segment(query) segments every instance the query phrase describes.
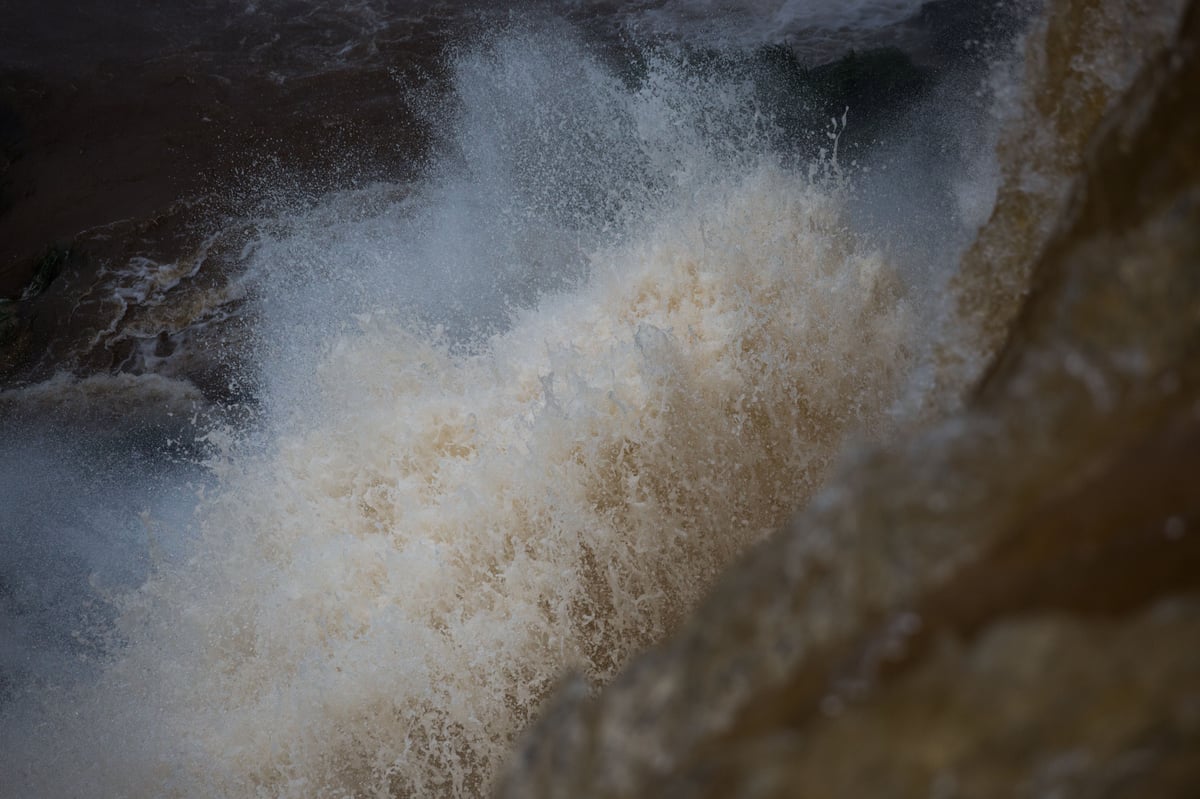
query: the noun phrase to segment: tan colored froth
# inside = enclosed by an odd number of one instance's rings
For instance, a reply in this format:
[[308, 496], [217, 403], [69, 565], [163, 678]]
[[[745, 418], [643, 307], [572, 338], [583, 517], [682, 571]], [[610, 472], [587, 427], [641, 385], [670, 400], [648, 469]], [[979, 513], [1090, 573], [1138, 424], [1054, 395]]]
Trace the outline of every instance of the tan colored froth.
[[228, 466], [221, 490], [201, 507], [202, 541], [194, 560], [155, 580], [126, 610], [122, 625], [130, 646], [87, 702], [85, 727], [110, 729], [131, 743], [114, 756], [109, 795], [454, 796], [478, 794], [566, 668], [603, 683], [634, 653], [672, 630], [733, 556], [780, 525], [817, 486], [847, 435], [880, 437], [907, 361], [908, 318], [890, 266], [843, 228], [838, 187], [812, 185], [772, 167], [699, 194], [624, 248], [595, 254], [590, 283], [573, 293], [549, 298], [479, 352], [466, 355], [383, 320], [363, 318], [361, 332], [335, 342], [311, 385], [320, 411], [269, 456]]

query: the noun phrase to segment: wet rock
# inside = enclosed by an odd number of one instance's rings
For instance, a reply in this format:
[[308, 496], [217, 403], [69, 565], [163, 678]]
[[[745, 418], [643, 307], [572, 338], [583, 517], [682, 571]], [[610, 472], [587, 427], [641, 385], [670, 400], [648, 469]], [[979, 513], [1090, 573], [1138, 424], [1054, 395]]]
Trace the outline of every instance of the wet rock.
[[[735, 566], [677, 636], [634, 662], [595, 699], [569, 686], [525, 739], [498, 788], [499, 796], [776, 796], [809, 795], [973, 796], [1187, 796], [1200, 784], [1195, 761], [1200, 670], [1194, 642], [1200, 609], [1192, 599], [1200, 587], [1200, 490], [1200, 168], [1200, 8], [1193, 3], [1174, 47], [1155, 58], [1105, 120], [1080, 159], [1082, 176], [1032, 272], [1029, 294], [1002, 351], [965, 410], [886, 450], [858, 454], [794, 523]], [[1007, 236], [1021, 232], [993, 219]]]
[[1000, 620], [971, 641], [946, 636], [916, 665], [860, 703], [825, 702], [823, 717], [802, 727], [728, 741], [690, 783], [680, 785], [673, 795], [706, 796], [873, 796], [968, 797], [1180, 797], [1191, 796], [1200, 780], [1200, 763], [1193, 755], [1200, 743], [1200, 651], [1183, 643], [1200, 635], [1200, 606], [1182, 601], [1117, 620], [1086, 620], [1054, 613]]
[[943, 348], [944, 382], [952, 387], [972, 382], [1003, 342], [1026, 295], [1031, 269], [1064, 210], [1073, 177], [1079, 172], [1085, 145], [1101, 119], [1120, 98], [1148, 54], [1158, 53], [1174, 35], [1182, 5], [1174, 0], [1165, 3], [1115, 2], [1108, 0], [1068, 0], [1051, 4], [1025, 37], [1024, 60], [1018, 67], [1024, 87], [998, 109], [1008, 119], [996, 147], [1002, 180], [989, 220], [964, 256], [954, 285], [958, 317], [966, 329], [957, 348]]

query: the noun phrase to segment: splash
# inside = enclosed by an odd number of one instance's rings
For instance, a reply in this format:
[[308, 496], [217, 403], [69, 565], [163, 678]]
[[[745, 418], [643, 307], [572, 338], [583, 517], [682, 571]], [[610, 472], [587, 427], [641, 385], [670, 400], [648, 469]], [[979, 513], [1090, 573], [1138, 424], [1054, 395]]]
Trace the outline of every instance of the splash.
[[[880, 434], [906, 360], [907, 319], [887, 266], [876, 253], [860, 251], [839, 224], [835, 197], [768, 168], [656, 228], [648, 239], [597, 256], [594, 277], [583, 290], [546, 301], [476, 355], [457, 355], [443, 342], [365, 319], [363, 333], [335, 342], [314, 386], [327, 422], [259, 460], [225, 466], [222, 492], [204, 508], [199, 556], [185, 568], [162, 574], [126, 605], [120, 628], [131, 644], [106, 676], [86, 715], [107, 717], [146, 749], [110, 761], [120, 791], [137, 795], [161, 790], [160, 773], [172, 773], [175, 792], [237, 794], [258, 785], [279, 796], [375, 787], [418, 795], [477, 791], [563, 667], [572, 664], [603, 681], [631, 654], [670, 630], [732, 555], [778, 526], [819, 482], [842, 437], [851, 430]], [[159, 715], [150, 727], [122, 687], [134, 683]]]
[[20, 753], [29, 770], [12, 778], [45, 794], [100, 792], [114, 796], [478, 795], [565, 667], [604, 683], [635, 652], [672, 631], [731, 559], [786, 521], [821, 482], [847, 438], [882, 440], [900, 423], [893, 415], [920, 347], [902, 271], [847, 223], [848, 184], [833, 165], [791, 169], [764, 145], [766, 119], [736, 77], [660, 59], [633, 83], [613, 76], [574, 42], [517, 33], [460, 54], [452, 156], [431, 166], [427, 185], [350, 219], [328, 204], [286, 223], [254, 248], [266, 398], [265, 444], [233, 440], [210, 464], [220, 486], [202, 492], [191, 555], [163, 562], [143, 588], [119, 600], [111, 660], [95, 683], [55, 702]]

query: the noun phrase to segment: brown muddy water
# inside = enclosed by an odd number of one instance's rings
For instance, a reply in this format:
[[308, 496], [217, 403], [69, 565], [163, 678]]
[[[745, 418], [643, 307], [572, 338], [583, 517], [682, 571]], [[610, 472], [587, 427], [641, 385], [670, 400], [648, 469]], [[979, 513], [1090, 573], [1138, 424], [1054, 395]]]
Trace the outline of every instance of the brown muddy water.
[[1035, 3], [575, 3], [487, 12], [461, 4], [212, 3], [7, 7], [0, 43], [4, 205], [0, 205], [0, 545], [0, 784], [36, 796], [1194, 796], [1200, 788], [1200, 371], [1200, 11], [1194, 3], [1070, 0]]

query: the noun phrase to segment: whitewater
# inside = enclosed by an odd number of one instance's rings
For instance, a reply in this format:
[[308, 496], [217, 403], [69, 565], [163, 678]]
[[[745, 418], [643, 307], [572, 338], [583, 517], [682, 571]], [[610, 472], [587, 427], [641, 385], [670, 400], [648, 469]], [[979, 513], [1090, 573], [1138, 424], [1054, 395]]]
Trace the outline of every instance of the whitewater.
[[[1007, 52], [969, 79], [950, 81], [890, 127], [896, 138], [846, 154], [843, 138], [857, 120], [853, 107], [820, 123], [813, 151], [797, 151], [759, 88], [762, 67], [734, 40], [714, 55], [660, 42], [639, 47], [634, 65], [617, 62], [567, 24], [516, 17], [450, 47], [448, 91], [413, 93], [414, 109], [435, 121], [441, 137], [414, 184], [364, 185], [256, 221], [235, 285], [248, 300], [249, 355], [239, 374], [257, 400], [239, 419], [198, 414], [202, 468], [190, 462], [135, 515], [148, 540], [148, 575], [132, 587], [96, 589], [108, 615], [84, 635], [99, 653], [82, 676], [55, 674], [5, 704], [0, 783], [42, 796], [471, 796], [485, 793], [516, 739], [568, 671], [602, 687], [631, 657], [676, 629], [729, 563], [790, 519], [818, 489], [845, 451], [887, 440], [955, 401], [964, 382], [938, 383], [937, 360], [956, 344], [948, 292], [961, 254], [990, 209], [1000, 176], [992, 149], [1016, 71]], [[795, 36], [807, 26], [876, 28], [912, 14], [917, 4], [860, 4], [810, 20], [784, 3], [769, 18]], [[151, 406], [185, 417], [201, 403], [186, 380], [146, 376], [70, 383], [70, 391], [153, 391]], [[937, 179], [919, 176], [903, 160], [940, 137], [948, 153]], [[3, 402], [28, 402], [59, 385], [7, 391]], [[658, 36], [671, 3], [640, 18]], [[749, 31], [756, 44], [780, 31]]]

